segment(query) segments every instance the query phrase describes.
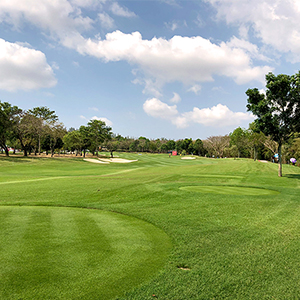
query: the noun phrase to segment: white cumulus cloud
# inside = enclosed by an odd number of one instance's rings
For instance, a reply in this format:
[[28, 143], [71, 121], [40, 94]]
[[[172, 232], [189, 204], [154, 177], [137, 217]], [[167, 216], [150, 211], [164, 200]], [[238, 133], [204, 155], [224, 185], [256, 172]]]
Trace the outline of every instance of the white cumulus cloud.
[[160, 118], [169, 120], [177, 116], [178, 114], [177, 107], [176, 105], [172, 106], [170, 106], [156, 98], [146, 100], [143, 106], [144, 111], [149, 115], [156, 118]]
[[226, 105], [219, 104], [210, 108], [206, 108], [200, 109], [196, 107], [193, 108], [193, 111], [189, 112], [183, 113], [183, 117], [190, 122], [198, 123], [207, 126], [217, 127], [226, 126], [239, 125], [243, 121], [249, 121], [253, 119], [253, 115], [251, 113], [235, 112], [231, 111]]
[[42, 52], [19, 45], [21, 44], [10, 43], [0, 38], [0, 89], [9, 91], [22, 90], [26, 90], [42, 88], [49, 88], [55, 86], [57, 82], [52, 67], [48, 64], [45, 56]]
[[251, 113], [235, 112], [231, 111], [226, 105], [219, 104], [210, 108], [206, 108], [200, 109], [196, 107], [190, 112], [179, 113], [176, 105], [170, 106], [156, 98], [153, 98], [146, 101], [143, 106], [144, 111], [149, 115], [155, 118], [158, 118], [168, 120], [178, 128], [185, 128], [194, 123], [200, 124], [206, 126], [217, 127], [236, 126], [240, 125], [244, 121], [251, 121], [255, 118]]
[[76, 50], [82, 54], [86, 54], [104, 59], [106, 61], [119, 61], [123, 60], [136, 65], [144, 72], [145, 76], [155, 79], [155, 84], [162, 85], [165, 83], [178, 81], [188, 85], [193, 85], [198, 82], [213, 81], [213, 75], [221, 75], [232, 78], [237, 84], [243, 84], [253, 80], [257, 80], [264, 82], [264, 75], [273, 69], [268, 66], [252, 66], [251, 56], [242, 48], [232, 44], [223, 42], [219, 44], [215, 44], [210, 41], [199, 36], [195, 37], [187, 37], [175, 36], [169, 40], [162, 38], [154, 38], [151, 40], [143, 40], [140, 32], [134, 32], [130, 34], [126, 34], [119, 31], [115, 31], [107, 34], [105, 40], [84, 40], [76, 44]]
[[[265, 59], [259, 52], [258, 48], [247, 41], [240, 40], [236, 38], [228, 42], [214, 43], [200, 36], [190, 37], [175, 36], [169, 39], [155, 37], [150, 40], [143, 39], [139, 31], [128, 34], [117, 31], [107, 34], [105, 39], [95, 38], [86, 38], [83, 34], [94, 28], [95, 21], [100, 20], [103, 27], [110, 28], [114, 25], [114, 20], [103, 10], [98, 13], [98, 19], [92, 19], [84, 15], [82, 8], [89, 8], [100, 7], [105, 1], [87, 0], [62, 0], [58, 1], [42, 0], [11, 0], [9, 1], [0, 1], [0, 21], [10, 24], [16, 28], [21, 28], [23, 23], [27, 22], [34, 25], [66, 47], [77, 50], [80, 54], [93, 56], [102, 59], [107, 62], [112, 61], [126, 61], [140, 70], [143, 77], [139, 80], [147, 83], [152, 82], [152, 87], [148, 84], [145, 90], [153, 90], [157, 96], [161, 87], [167, 83], [177, 81], [192, 87], [201, 82], [212, 81], [216, 75], [229, 77], [239, 84], [243, 84], [253, 80], [264, 82], [264, 75], [273, 69], [266, 65], [253, 65], [252, 58]], [[112, 2], [110, 9], [113, 14], [125, 17], [131, 17], [135, 14], [125, 7], [121, 6], [116, 2]], [[219, 15], [223, 16], [227, 11], [228, 5], [235, 6], [228, 0], [223, 1], [207, 0], [216, 5], [221, 1]], [[238, 21], [236, 16], [227, 19], [230, 21]], [[182, 26], [187, 26], [183, 21]], [[237, 3], [246, 1], [234, 1]]]
[[294, 60], [300, 62], [300, 53], [300, 4], [299, 0], [255, 0], [251, 1], [243, 0], [238, 1], [234, 0], [205, 0], [213, 5], [217, 11], [217, 18], [225, 20], [229, 24], [240, 26], [240, 33], [242, 37], [247, 37], [250, 29], [253, 29], [257, 37], [259, 37], [263, 43], [270, 45], [281, 52], [292, 52], [294, 55]]
[[90, 119], [92, 120], [99, 120], [103, 122], [106, 122], [104, 123], [108, 126], [112, 126], [113, 124], [113, 122], [108, 119], [104, 117], [99, 117], [95, 116]]
[[7, 1], [0, 1], [0, 22], [4, 22], [11, 25], [17, 29], [21, 28], [26, 21], [34, 25], [48, 34], [53, 38], [57, 39], [65, 46], [71, 45], [82, 38], [81, 33], [88, 30], [92, 29], [95, 21], [88, 17], [84, 17], [81, 10], [81, 7], [93, 7], [103, 1], [87, 0], [89, 1], [77, 0], [70, 1], [64, 0], [55, 1], [45, 0], [21, 0], [11, 0]]

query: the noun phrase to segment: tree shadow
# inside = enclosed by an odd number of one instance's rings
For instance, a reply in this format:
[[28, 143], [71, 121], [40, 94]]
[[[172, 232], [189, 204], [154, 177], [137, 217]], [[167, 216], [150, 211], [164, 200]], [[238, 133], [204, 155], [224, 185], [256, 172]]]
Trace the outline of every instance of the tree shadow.
[[296, 179], [300, 180], [300, 174], [287, 174], [283, 176], [285, 177], [295, 179]]

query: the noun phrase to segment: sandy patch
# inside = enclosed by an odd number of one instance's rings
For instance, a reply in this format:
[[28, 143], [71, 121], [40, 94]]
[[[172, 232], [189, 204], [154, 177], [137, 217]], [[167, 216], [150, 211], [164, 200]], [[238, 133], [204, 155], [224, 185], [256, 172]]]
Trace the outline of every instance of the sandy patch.
[[193, 160], [197, 158], [194, 157], [183, 157], [180, 159]]
[[85, 161], [93, 163], [108, 164], [110, 163], [108, 162], [100, 161], [96, 159], [82, 159]]
[[137, 160], [130, 160], [119, 158], [99, 158], [100, 161], [107, 163], [112, 163], [110, 162], [117, 163], [129, 163], [139, 161]]
[[268, 163], [268, 161], [264, 160], [259, 160], [259, 162]]

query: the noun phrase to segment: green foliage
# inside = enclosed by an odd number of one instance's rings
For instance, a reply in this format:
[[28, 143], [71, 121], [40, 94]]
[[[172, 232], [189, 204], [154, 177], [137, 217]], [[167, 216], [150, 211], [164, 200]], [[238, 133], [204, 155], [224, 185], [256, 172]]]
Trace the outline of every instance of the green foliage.
[[295, 138], [291, 143], [290, 147], [288, 149], [286, 155], [287, 153], [288, 158], [292, 158], [293, 157], [297, 159], [297, 161], [300, 161], [300, 138], [298, 137], [299, 138]]
[[77, 152], [81, 151], [83, 145], [82, 138], [81, 134], [79, 130], [72, 130], [74, 131], [69, 131], [63, 138], [63, 142], [65, 146], [65, 148], [69, 150], [70, 151], [74, 151], [76, 150]]
[[0, 100], [0, 148], [4, 149], [7, 156], [9, 155], [8, 149], [7, 146], [7, 140], [10, 139], [14, 139], [14, 129], [16, 125], [16, 117], [20, 114], [22, 110], [16, 106], [12, 106], [7, 102], [1, 102]]
[[168, 140], [166, 144], [167, 144], [167, 149], [170, 150], [174, 150], [175, 149], [175, 145], [176, 145], [174, 140]]
[[271, 136], [273, 140], [278, 143], [279, 165], [279, 170], [278, 175], [282, 176], [281, 148], [284, 143], [286, 143], [294, 132], [300, 131], [300, 124], [299, 120], [300, 114], [300, 72], [299, 72], [292, 76], [281, 74], [277, 76], [271, 73], [266, 75], [266, 95], [259, 92], [257, 88], [247, 90], [248, 102], [247, 109], [253, 113], [257, 118], [255, 122], [257, 129], [261, 131], [266, 135]]
[[240, 157], [243, 151], [244, 152], [245, 152], [248, 140], [248, 132], [240, 127], [237, 127], [233, 132], [229, 134], [230, 140], [230, 144], [231, 146], [235, 145], [237, 147], [238, 155], [236, 156]]
[[44, 122], [49, 123], [53, 123], [58, 121], [58, 117], [55, 113], [55, 111], [51, 111], [48, 107], [36, 107], [32, 109], [29, 109], [28, 111], [29, 113], [43, 120]]
[[112, 136], [111, 127], [106, 126], [105, 122], [104, 122], [100, 120], [92, 120], [87, 124], [86, 129], [82, 130], [83, 138], [84, 139], [88, 140], [87, 144], [88, 146], [87, 148], [93, 153], [99, 150], [101, 146], [101, 145], [105, 140], [109, 140]]
[[194, 149], [199, 156], [202, 155], [200, 156], [204, 156], [206, 153], [203, 143], [201, 139], [196, 139], [195, 143], [194, 144]]

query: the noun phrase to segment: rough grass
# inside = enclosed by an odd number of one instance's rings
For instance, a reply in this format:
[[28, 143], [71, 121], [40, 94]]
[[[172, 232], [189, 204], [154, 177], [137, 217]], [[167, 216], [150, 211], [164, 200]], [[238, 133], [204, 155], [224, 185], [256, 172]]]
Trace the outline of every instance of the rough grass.
[[[0, 158], [0, 173], [1, 204], [4, 210], [10, 205], [14, 211], [19, 206], [39, 206], [43, 213], [48, 205], [55, 215], [58, 207], [86, 207], [116, 212], [143, 220], [164, 231], [172, 241], [172, 251], [165, 263], [161, 262], [158, 272], [148, 272], [149, 276], [137, 282], [129, 273], [123, 273], [132, 281], [125, 287], [121, 287], [118, 296], [111, 295], [111, 299], [215, 299], [296, 299], [299, 292], [298, 284], [300, 277], [300, 200], [299, 196], [300, 178], [300, 169], [292, 166], [283, 166], [284, 178], [277, 178], [277, 165], [246, 160], [212, 159], [180, 160], [179, 156], [170, 158], [166, 155], [150, 155], [118, 154], [121, 158], [140, 159], [136, 163], [121, 165], [101, 165], [84, 162], [80, 159], [62, 158], [46, 159]], [[0, 289], [2, 293], [17, 289], [13, 282], [23, 283], [16, 271], [9, 268], [9, 263], [5, 265], [12, 274], [9, 281], [3, 278], [3, 263], [0, 267]], [[20, 251], [27, 245], [17, 240], [22, 233], [18, 229], [22, 221], [7, 223], [0, 221], [7, 226], [5, 237], [16, 236], [11, 248]], [[53, 289], [53, 294], [62, 292], [69, 293], [72, 282], [63, 288], [49, 280], [41, 289]], [[86, 296], [86, 299], [101, 299], [94, 280], [91, 286], [93, 297]], [[48, 278], [53, 279], [53, 270], [46, 270], [49, 274]], [[31, 230], [31, 238], [38, 234], [38, 230]], [[211, 192], [219, 189], [227, 192], [222, 194]], [[95, 269], [91, 268], [90, 277], [95, 276]], [[82, 210], [88, 214], [95, 210]], [[77, 299], [75, 295], [70, 295], [69, 299]], [[273, 191], [263, 195], [261, 191]], [[200, 191], [208, 187], [209, 192]], [[66, 247], [63, 252], [71, 251]], [[33, 225], [38, 223], [32, 219]], [[99, 244], [100, 256], [102, 250]], [[49, 251], [54, 248], [50, 245]]]

